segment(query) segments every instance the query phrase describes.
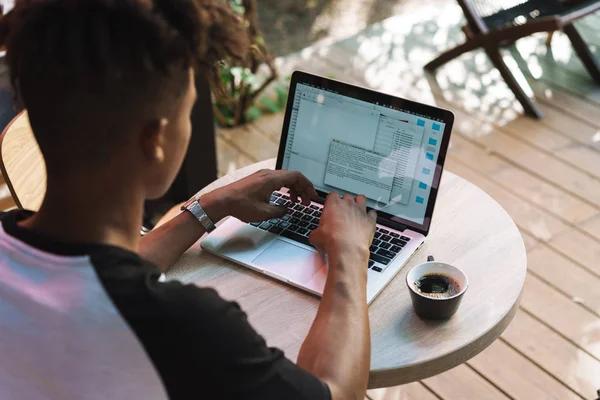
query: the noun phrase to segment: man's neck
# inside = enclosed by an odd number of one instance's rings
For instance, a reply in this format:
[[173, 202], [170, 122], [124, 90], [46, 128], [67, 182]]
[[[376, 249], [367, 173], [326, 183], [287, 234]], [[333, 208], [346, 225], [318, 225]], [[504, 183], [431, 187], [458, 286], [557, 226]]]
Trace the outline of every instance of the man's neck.
[[[52, 185], [49, 181], [47, 192], [40, 210], [30, 218], [21, 222], [19, 226], [50, 236], [55, 240], [63, 242], [104, 244], [117, 246], [137, 253], [140, 237], [140, 228], [142, 220], [144, 203], [143, 195], [131, 190], [117, 190], [101, 185], [80, 185], [76, 187], [72, 185]], [[85, 192], [85, 196], [80, 195]]]

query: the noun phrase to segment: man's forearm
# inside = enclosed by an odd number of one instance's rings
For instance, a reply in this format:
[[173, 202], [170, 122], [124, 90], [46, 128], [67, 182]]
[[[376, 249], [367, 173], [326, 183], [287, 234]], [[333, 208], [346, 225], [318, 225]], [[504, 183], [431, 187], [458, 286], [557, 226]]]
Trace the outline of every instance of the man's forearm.
[[[166, 272], [177, 260], [187, 250], [206, 232], [201, 223], [189, 212], [185, 211], [177, 215], [167, 222], [155, 228], [141, 239], [139, 251], [140, 255], [149, 261], [160, 267], [163, 272]], [[227, 207], [226, 202], [211, 193], [200, 198], [201, 205], [207, 214], [215, 223], [219, 221], [227, 215]]]
[[329, 259], [329, 273], [320, 306], [310, 331], [300, 351], [297, 364], [329, 384], [335, 399], [336, 395], [344, 399], [359, 398], [363, 400], [367, 385], [370, 366], [370, 334], [366, 299], [367, 255], [346, 253]]
[[186, 250], [190, 248], [206, 231], [190, 212], [183, 212], [173, 218], [169, 221], [156, 228], [141, 238], [139, 252], [142, 257], [158, 266], [164, 273], [168, 270]]

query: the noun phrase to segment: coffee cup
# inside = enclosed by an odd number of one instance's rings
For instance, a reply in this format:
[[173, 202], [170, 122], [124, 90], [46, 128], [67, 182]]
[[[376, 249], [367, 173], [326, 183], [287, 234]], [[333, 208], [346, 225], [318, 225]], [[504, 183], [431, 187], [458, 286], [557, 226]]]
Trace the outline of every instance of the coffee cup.
[[418, 265], [412, 268], [407, 274], [406, 279], [415, 312], [423, 319], [447, 319], [451, 317], [455, 314], [464, 295], [468, 287], [468, 280], [466, 275], [459, 269], [449, 264], [436, 261], [430, 256], [427, 262]]

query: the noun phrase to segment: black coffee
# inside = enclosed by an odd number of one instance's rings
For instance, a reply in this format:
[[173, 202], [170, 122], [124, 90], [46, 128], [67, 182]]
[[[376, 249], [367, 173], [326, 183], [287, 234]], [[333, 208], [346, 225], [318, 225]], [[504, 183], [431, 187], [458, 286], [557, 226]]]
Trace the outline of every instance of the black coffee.
[[460, 292], [460, 285], [451, 277], [444, 274], [432, 273], [424, 275], [414, 282], [415, 287], [423, 294], [429, 297], [442, 298], [452, 297]]

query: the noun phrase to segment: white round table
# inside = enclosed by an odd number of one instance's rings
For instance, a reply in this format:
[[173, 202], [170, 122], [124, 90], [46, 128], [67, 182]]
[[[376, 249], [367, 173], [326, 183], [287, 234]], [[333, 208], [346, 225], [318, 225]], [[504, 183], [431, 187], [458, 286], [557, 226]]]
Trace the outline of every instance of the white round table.
[[[369, 307], [372, 346], [370, 388], [388, 387], [420, 380], [448, 370], [466, 361], [488, 347], [507, 327], [517, 310], [526, 274], [526, 253], [520, 233], [508, 214], [486, 193], [458, 176], [446, 171], [443, 176], [430, 232], [421, 248]], [[266, 338], [268, 345], [281, 348], [289, 359], [295, 360], [301, 345], [309, 330], [319, 305], [319, 298], [202, 251], [198, 242], [188, 250], [168, 273], [168, 278], [215, 288], [224, 298], [239, 302], [255, 329]], [[450, 263], [462, 269], [468, 276], [470, 286], [456, 315], [446, 322], [423, 321], [414, 313], [405, 280], [406, 273], [413, 266], [426, 260], [427, 255], [434, 255], [436, 260]], [[205, 193], [264, 168], [274, 168], [275, 160], [268, 160], [241, 169], [218, 180], [201, 191]]]

